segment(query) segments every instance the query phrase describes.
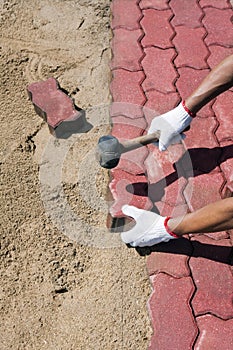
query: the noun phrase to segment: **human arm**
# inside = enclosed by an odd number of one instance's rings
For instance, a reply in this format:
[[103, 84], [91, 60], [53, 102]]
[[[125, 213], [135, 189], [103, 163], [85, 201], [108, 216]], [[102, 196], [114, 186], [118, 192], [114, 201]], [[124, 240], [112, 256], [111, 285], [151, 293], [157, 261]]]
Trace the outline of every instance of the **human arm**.
[[171, 144], [178, 143], [181, 139], [180, 134], [190, 125], [195, 114], [205, 105], [214, 98], [233, 86], [233, 55], [230, 55], [221, 62], [210, 72], [193, 93], [184, 100], [174, 109], [160, 116], [154, 118], [151, 123], [150, 127], [148, 131], [149, 134], [159, 130], [161, 134], [159, 142], [159, 149], [162, 151], [166, 149]]
[[178, 236], [180, 236], [191, 233], [200, 233], [217, 232], [232, 229], [233, 227], [233, 198], [231, 197], [207, 205], [191, 213], [189, 213], [182, 217], [172, 218], [168, 221], [168, 226], [170, 230], [174, 232]]
[[163, 217], [155, 213], [136, 208], [136, 207], [125, 205], [122, 209], [123, 213], [135, 219], [136, 225], [131, 230], [121, 233], [121, 237], [124, 242], [129, 244], [134, 247], [152, 246], [161, 242], [166, 242], [172, 239], [178, 238], [186, 234], [204, 233], [211, 232], [215, 232], [232, 229], [233, 227], [233, 198], [227, 198], [208, 205], [191, 213], [186, 214], [175, 218], [171, 218]]

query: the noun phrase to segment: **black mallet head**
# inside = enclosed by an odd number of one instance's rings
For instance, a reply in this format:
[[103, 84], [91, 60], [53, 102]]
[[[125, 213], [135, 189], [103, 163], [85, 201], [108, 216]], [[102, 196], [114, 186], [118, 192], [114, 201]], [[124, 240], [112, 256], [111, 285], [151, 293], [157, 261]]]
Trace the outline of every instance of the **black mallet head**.
[[106, 135], [101, 137], [98, 142], [97, 149], [97, 157], [101, 166], [108, 169], [112, 169], [112, 168], [116, 167], [119, 162], [121, 154], [121, 145], [119, 142], [115, 137], [110, 135]]

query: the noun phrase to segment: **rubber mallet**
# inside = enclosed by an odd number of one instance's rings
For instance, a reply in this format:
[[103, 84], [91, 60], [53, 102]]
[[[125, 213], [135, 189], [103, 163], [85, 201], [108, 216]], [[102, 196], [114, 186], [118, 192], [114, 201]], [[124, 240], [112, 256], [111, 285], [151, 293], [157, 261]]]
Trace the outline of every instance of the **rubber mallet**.
[[121, 154], [146, 145], [154, 142], [158, 142], [160, 134], [160, 132], [156, 132], [154, 133], [145, 135], [132, 139], [120, 142], [114, 136], [110, 135], [103, 136], [99, 139], [97, 147], [97, 158], [102, 168], [103, 167], [109, 169], [116, 167], [120, 160]]

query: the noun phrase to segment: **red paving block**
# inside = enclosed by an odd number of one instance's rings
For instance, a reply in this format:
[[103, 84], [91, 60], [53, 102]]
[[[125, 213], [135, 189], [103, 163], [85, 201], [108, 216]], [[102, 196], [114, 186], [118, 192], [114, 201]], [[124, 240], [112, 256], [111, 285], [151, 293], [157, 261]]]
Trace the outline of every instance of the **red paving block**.
[[196, 318], [197, 324], [200, 331], [197, 341], [195, 345], [194, 350], [207, 350], [209, 349], [214, 350], [228, 350], [232, 349], [233, 329], [233, 319], [225, 321], [218, 318], [212, 315], [205, 315], [200, 317]]
[[[205, 69], [201, 70], [197, 70], [192, 68], [187, 67], [183, 67], [178, 69], [178, 72], [180, 76], [176, 83], [176, 86], [182, 98], [183, 99], [187, 98], [199, 85], [202, 81], [208, 74], [209, 70]], [[212, 116], [214, 115], [212, 109], [209, 107], [213, 104], [211, 103], [213, 102], [209, 103], [200, 110], [197, 114], [197, 116], [205, 118], [206, 117]]]
[[222, 232], [207, 233], [204, 235], [212, 239], [216, 240], [220, 240], [229, 238], [229, 236], [227, 232], [225, 231], [220, 231]]
[[206, 36], [205, 41], [208, 46], [211, 45], [216, 44], [228, 47], [232, 46], [233, 42], [233, 29], [231, 21], [232, 13], [232, 9], [228, 9], [224, 10], [213, 8], [204, 8], [205, 16], [203, 19], [203, 23], [208, 33], [207, 38]]
[[190, 28], [185, 26], [180, 26], [176, 28], [176, 35], [174, 39], [173, 38], [173, 43], [177, 49], [178, 55], [175, 59], [175, 65], [178, 67], [187, 66], [192, 67], [197, 69], [201, 69], [208, 68], [206, 61], [209, 54], [209, 52], [203, 40], [206, 34], [205, 28]]
[[139, 4], [140, 8], [142, 9], [153, 8], [159, 10], [164, 10], [169, 8], [168, 4], [169, 0], [141, 0]]
[[197, 171], [205, 173], [215, 172], [219, 172], [219, 163], [221, 151], [214, 135], [216, 129], [218, 124], [215, 118], [199, 118], [197, 117], [192, 121], [190, 130], [186, 133], [186, 137], [184, 141], [184, 145], [188, 152], [180, 159], [180, 165], [186, 174], [190, 169], [190, 165], [193, 171]]
[[[145, 96], [141, 87], [141, 84], [144, 79], [144, 72], [130, 72], [122, 69], [118, 69], [113, 71], [113, 79], [111, 83], [110, 88], [112, 96], [114, 102], [121, 102], [120, 104], [115, 104], [115, 114], [118, 108], [118, 112], [123, 111], [121, 114], [125, 115], [129, 108], [133, 115], [133, 112], [137, 113], [140, 108], [146, 101]], [[126, 109], [126, 111], [124, 114], [124, 109]], [[131, 103], [131, 106], [127, 105]], [[127, 104], [121, 103], [123, 102]]]
[[199, 7], [196, 0], [191, 0], [187, 1], [181, 0], [171, 0], [169, 4], [174, 14], [174, 18], [172, 20], [172, 25], [175, 26], [179, 26], [183, 25], [183, 26], [195, 28], [196, 27], [200, 27], [201, 25], [201, 20], [203, 16], [203, 12], [202, 11]]
[[118, 28], [121, 27], [131, 30], [140, 28], [140, 24], [139, 23], [142, 16], [142, 14], [138, 5], [138, 0], [113, 0], [111, 6], [111, 11], [113, 16], [111, 25], [112, 29]]
[[233, 48], [228, 48], [221, 46], [216, 45], [212, 45], [208, 47], [208, 48], [210, 52], [210, 55], [207, 60], [208, 63], [212, 70], [217, 64], [218, 64], [225, 58], [230, 55], [233, 54]]
[[187, 204], [182, 204], [174, 206], [172, 206], [167, 203], [161, 201], [159, 202], [155, 202], [154, 204], [161, 216], [178, 217], [182, 217], [188, 213], [189, 211]]
[[210, 148], [218, 146], [218, 143], [214, 134], [218, 126], [218, 123], [216, 119], [216, 118], [211, 117], [205, 118], [194, 117], [192, 121], [190, 127], [190, 128], [186, 133], [186, 137], [184, 141], [185, 147], [188, 148], [203, 147]]
[[151, 91], [146, 92], [147, 101], [144, 107], [143, 106], [143, 111], [147, 122], [149, 127], [154, 117], [158, 116], [169, 111], [177, 106], [180, 101], [179, 95], [175, 92], [173, 93], [165, 94], [155, 90], [151, 90]]
[[157, 274], [158, 273], [163, 272], [174, 277], [178, 278], [188, 276], [190, 275], [190, 271], [188, 265], [188, 256], [191, 256], [192, 252], [192, 247], [190, 242], [186, 239], [179, 239], [177, 240], [172, 240], [166, 243], [161, 244], [154, 247], [154, 251], [148, 256], [147, 261], [147, 270], [149, 275]]
[[188, 183], [184, 191], [184, 196], [189, 207], [191, 211], [196, 210], [208, 204], [216, 201], [221, 199], [220, 193], [225, 181], [222, 174], [217, 172], [210, 174], [200, 174], [199, 176], [191, 177], [189, 178]]
[[80, 129], [83, 125], [82, 120], [80, 112], [76, 110], [72, 99], [61, 90], [58, 81], [54, 78], [50, 78], [45, 81], [42, 81], [30, 84], [27, 88], [28, 93], [29, 97], [33, 104], [36, 112], [39, 115], [46, 121], [53, 131], [60, 124], [64, 122], [71, 122], [75, 121], [80, 120]]
[[141, 42], [144, 47], [152, 46], [156, 46], [165, 49], [173, 46], [171, 41], [175, 34], [174, 31], [169, 22], [173, 15], [171, 10], [167, 10], [161, 11], [152, 9], [148, 9], [143, 11], [143, 17], [140, 23], [144, 31], [145, 35]]
[[141, 70], [140, 62], [143, 56], [143, 52], [141, 46], [139, 42], [143, 35], [143, 33], [140, 29], [132, 31], [126, 30], [121, 28], [113, 30], [112, 48], [113, 54], [113, 58], [111, 64], [111, 69], [122, 68], [131, 71], [136, 71]]
[[175, 92], [176, 90], [174, 84], [178, 76], [176, 71], [171, 61], [175, 58], [176, 54], [175, 49], [168, 49], [164, 50], [157, 48], [152, 47], [150, 48], [146, 48], [144, 51], [146, 55], [142, 62], [142, 66], [143, 66], [146, 77], [142, 84], [144, 91], [146, 91], [154, 89], [164, 93]]
[[[147, 124], [144, 118], [130, 119], [122, 116], [112, 118], [113, 127], [111, 132], [113, 136], [117, 137], [119, 140], [130, 139], [137, 137], [143, 134]], [[122, 169], [132, 174], [141, 174], [145, 172], [144, 162], [148, 154], [148, 151], [146, 147], [141, 147], [141, 148], [124, 153], [121, 157], [117, 169]]]
[[230, 5], [228, 0], [200, 0], [199, 4], [202, 8], [207, 7], [212, 7], [222, 9], [230, 8]]
[[233, 170], [232, 172], [233, 166], [233, 139], [232, 141], [228, 141], [222, 142], [220, 143], [222, 154], [221, 152], [220, 163], [220, 167], [226, 179], [227, 183], [227, 186], [229, 183], [229, 185], [233, 183]]
[[111, 134], [112, 132], [112, 135], [121, 140], [125, 140], [134, 138], [142, 135], [147, 125], [147, 124], [144, 118], [139, 118], [133, 119], [122, 116], [112, 117], [112, 122], [113, 124]]
[[[152, 210], [152, 204], [150, 200], [147, 196], [147, 180], [145, 176], [136, 176], [119, 169], [115, 169], [111, 171], [112, 179], [109, 185], [110, 190], [115, 201], [111, 207], [109, 211], [112, 217], [123, 217], [124, 215], [121, 210], [122, 206], [126, 204], [133, 205], [139, 208], [147, 210]], [[138, 194], [134, 194], [135, 191]]]
[[162, 273], [155, 276], [151, 277], [151, 281], [153, 289], [151, 296], [148, 302], [148, 306], [151, 317], [154, 330], [148, 349], [153, 350], [157, 349], [161, 350], [174, 349], [184, 350], [191, 349], [198, 332], [189, 303], [194, 290], [192, 279], [188, 277], [177, 279]]
[[233, 132], [232, 121], [233, 99], [233, 92], [231, 91], [227, 91], [217, 97], [212, 107], [215, 113], [217, 119], [219, 123], [219, 126], [215, 133], [216, 136], [219, 142], [226, 140], [233, 140]]
[[110, 108], [110, 116], [112, 117], [119, 116], [123, 115], [129, 118], [135, 119], [144, 117], [143, 116], [143, 110], [141, 105], [125, 102], [112, 102]]
[[[200, 236], [196, 238], [192, 238], [192, 242], [194, 240], [203, 244], [196, 249], [194, 244], [194, 253], [192, 254], [196, 257], [191, 257], [189, 263], [192, 273], [193, 279], [197, 289], [192, 301], [192, 306], [196, 315], [199, 315], [207, 313], [211, 313], [223, 319], [233, 318], [233, 307], [232, 303], [233, 293], [233, 277], [229, 267], [231, 251], [231, 244], [229, 239], [226, 239], [215, 241], [205, 236]], [[197, 256], [202, 254], [206, 249], [208, 252], [209, 258], [207, 259]], [[222, 262], [216, 261], [220, 258]]]

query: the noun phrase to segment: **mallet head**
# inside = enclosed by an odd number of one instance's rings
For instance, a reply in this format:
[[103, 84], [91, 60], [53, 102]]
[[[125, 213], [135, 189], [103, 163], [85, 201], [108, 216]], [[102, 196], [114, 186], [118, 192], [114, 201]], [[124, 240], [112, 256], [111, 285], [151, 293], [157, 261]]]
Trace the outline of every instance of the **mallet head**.
[[98, 142], [97, 151], [97, 157], [101, 166], [108, 169], [112, 169], [112, 168], [116, 167], [119, 162], [121, 154], [121, 146], [119, 142], [114, 136], [110, 135], [106, 135], [101, 137]]

